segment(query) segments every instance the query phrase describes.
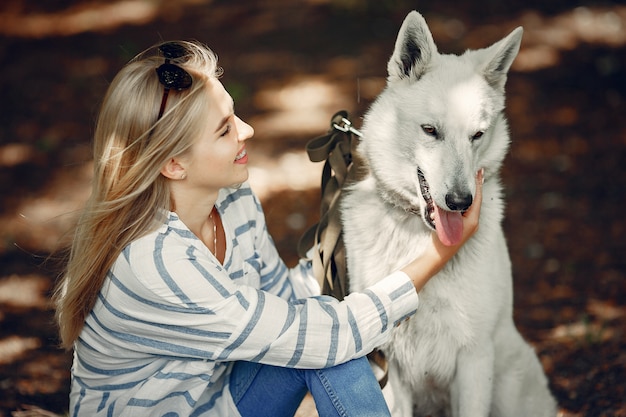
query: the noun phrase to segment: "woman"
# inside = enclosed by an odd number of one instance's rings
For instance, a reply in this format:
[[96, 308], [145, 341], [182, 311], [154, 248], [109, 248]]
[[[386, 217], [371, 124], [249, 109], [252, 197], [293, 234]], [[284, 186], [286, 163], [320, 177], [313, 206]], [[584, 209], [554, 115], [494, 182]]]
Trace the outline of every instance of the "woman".
[[[307, 281], [305, 261], [291, 271], [285, 267], [268, 233], [260, 203], [245, 181], [248, 177], [246, 144], [254, 130], [235, 115], [232, 100], [220, 82], [216, 56], [201, 43], [169, 42], [147, 50], [127, 64], [114, 79], [103, 102], [95, 133], [93, 190], [78, 224], [66, 271], [56, 293], [57, 317], [63, 346], [75, 349], [69, 410], [72, 416], [158, 415], [163, 416], [274, 416], [293, 415], [308, 389], [313, 394], [320, 416], [371, 416], [389, 415], [382, 394], [364, 355], [387, 340], [393, 326], [417, 311], [418, 292], [459, 248], [443, 246], [433, 234], [433, 244], [422, 257], [363, 292], [350, 294], [342, 303], [328, 297], [318, 297]], [[465, 241], [477, 230], [481, 192], [465, 218]], [[340, 330], [336, 339], [328, 340], [332, 326]]]

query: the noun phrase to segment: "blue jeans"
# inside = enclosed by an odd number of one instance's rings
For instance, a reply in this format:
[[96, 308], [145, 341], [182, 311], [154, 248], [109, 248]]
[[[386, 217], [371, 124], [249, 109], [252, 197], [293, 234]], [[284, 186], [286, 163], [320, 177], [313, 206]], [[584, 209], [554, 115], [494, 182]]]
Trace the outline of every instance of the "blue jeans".
[[328, 417], [335, 416], [376, 417], [391, 416], [377, 381], [366, 358], [362, 357], [333, 367], [321, 369], [299, 369], [279, 367], [248, 362], [235, 362], [230, 379], [230, 388], [232, 397], [242, 417], [274, 417], [293, 416], [308, 391], [312, 394], [320, 417]]

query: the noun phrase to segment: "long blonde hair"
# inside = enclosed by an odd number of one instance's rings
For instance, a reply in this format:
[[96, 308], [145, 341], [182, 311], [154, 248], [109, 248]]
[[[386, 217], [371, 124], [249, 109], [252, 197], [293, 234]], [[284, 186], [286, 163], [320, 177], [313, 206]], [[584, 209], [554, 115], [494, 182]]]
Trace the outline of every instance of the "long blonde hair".
[[105, 96], [98, 119], [94, 136], [94, 168], [93, 189], [78, 221], [65, 271], [55, 291], [56, 318], [60, 328], [61, 345], [69, 350], [81, 332], [85, 319], [93, 307], [108, 272], [123, 249], [134, 240], [157, 228], [170, 204], [168, 181], [159, 171], [170, 158], [184, 154], [205, 127], [209, 96], [205, 93], [207, 80], [219, 77], [222, 71], [217, 65], [217, 57], [210, 49], [196, 42], [175, 42], [184, 46], [187, 53], [183, 58], [170, 61], [183, 68], [192, 76], [193, 82], [189, 89], [180, 91], [170, 90], [165, 113], [156, 121], [164, 90], [155, 70], [165, 59], [149, 52], [158, 50], [155, 46], [141, 53], [126, 65], [113, 80]]

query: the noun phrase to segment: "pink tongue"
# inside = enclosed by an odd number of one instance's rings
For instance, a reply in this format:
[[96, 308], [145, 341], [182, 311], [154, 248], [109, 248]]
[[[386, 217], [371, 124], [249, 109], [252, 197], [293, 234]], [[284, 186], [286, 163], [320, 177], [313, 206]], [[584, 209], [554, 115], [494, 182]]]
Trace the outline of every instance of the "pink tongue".
[[445, 246], [452, 246], [457, 244], [461, 241], [463, 229], [462, 216], [460, 212], [453, 212], [442, 210], [435, 204], [435, 219], [436, 231], [439, 239]]

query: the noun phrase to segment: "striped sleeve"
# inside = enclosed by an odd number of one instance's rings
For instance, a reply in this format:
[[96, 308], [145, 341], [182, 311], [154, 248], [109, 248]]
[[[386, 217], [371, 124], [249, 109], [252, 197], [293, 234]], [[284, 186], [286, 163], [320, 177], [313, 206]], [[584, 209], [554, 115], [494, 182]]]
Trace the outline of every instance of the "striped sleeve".
[[[157, 232], [133, 242], [119, 257], [111, 271], [101, 295], [88, 320], [89, 329], [84, 335], [85, 344], [103, 340], [125, 351], [133, 351], [137, 355], [154, 355], [165, 358], [196, 359], [217, 363], [239, 360], [256, 361], [273, 365], [306, 368], [317, 368], [338, 364], [370, 352], [373, 348], [386, 342], [393, 326], [417, 310], [417, 294], [408, 276], [400, 271], [392, 274], [362, 292], [350, 294], [342, 303], [326, 295], [299, 299], [294, 294], [293, 278], [280, 258], [266, 229], [261, 206], [249, 188], [243, 188], [224, 198], [219, 208], [224, 220], [234, 232], [229, 235], [232, 240], [224, 265], [219, 264], [205, 246], [172, 214], [169, 222]], [[91, 338], [89, 334], [100, 334], [98, 338]]]
[[90, 325], [97, 328], [98, 333], [107, 333], [109, 342], [122, 348], [164, 357], [198, 359], [217, 361], [252, 360], [274, 365], [307, 368], [323, 367], [340, 363], [365, 354], [386, 341], [394, 324], [416, 310], [417, 295], [408, 277], [400, 272], [393, 274], [361, 293], [353, 293], [341, 303], [330, 297], [316, 297], [295, 301], [289, 301], [268, 292], [248, 286], [235, 284], [227, 274], [190, 248], [181, 248], [177, 251], [170, 248], [168, 257], [156, 252], [152, 271], [145, 271], [143, 280], [120, 280], [117, 275], [128, 275], [130, 266], [118, 263], [112, 274], [106, 297], [102, 297], [92, 313]]

